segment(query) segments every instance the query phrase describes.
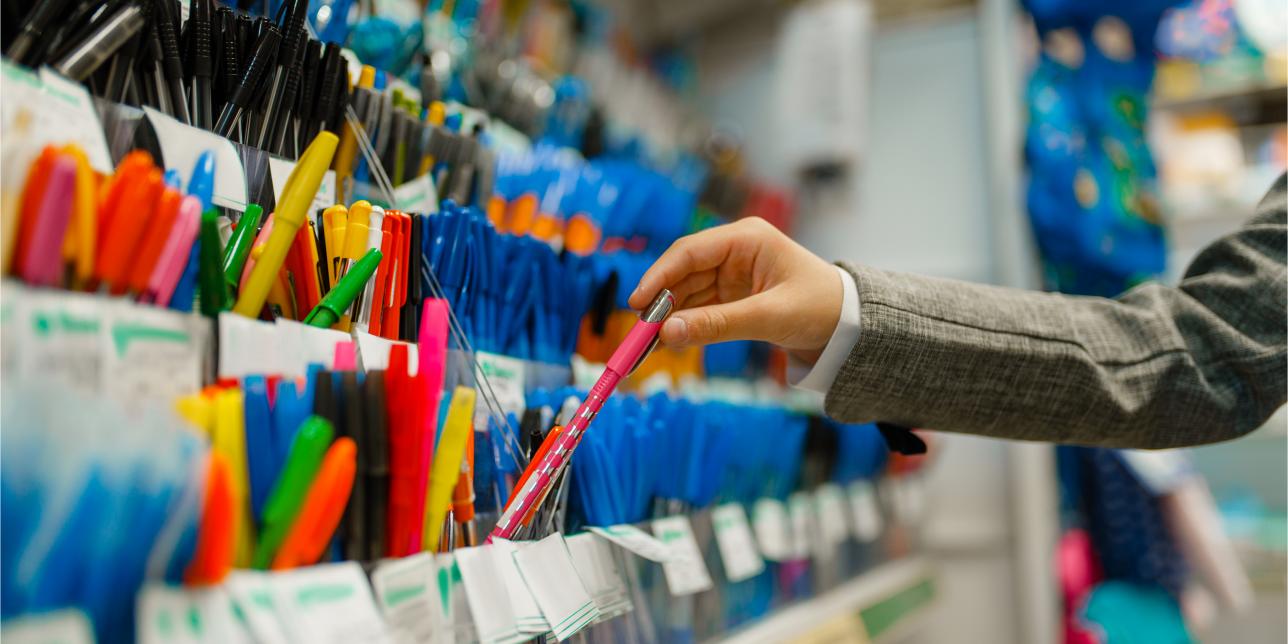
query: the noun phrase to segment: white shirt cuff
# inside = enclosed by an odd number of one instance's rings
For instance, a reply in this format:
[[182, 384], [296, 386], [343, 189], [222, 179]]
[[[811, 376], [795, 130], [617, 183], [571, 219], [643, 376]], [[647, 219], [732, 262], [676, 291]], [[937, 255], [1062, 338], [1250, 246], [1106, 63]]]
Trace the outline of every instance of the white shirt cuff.
[[861, 331], [860, 303], [856, 284], [852, 275], [843, 268], [836, 266], [836, 270], [841, 274], [843, 285], [843, 298], [841, 315], [836, 328], [819, 359], [812, 367], [789, 353], [787, 369], [787, 380], [791, 386], [801, 389], [813, 391], [826, 395], [859, 336]]

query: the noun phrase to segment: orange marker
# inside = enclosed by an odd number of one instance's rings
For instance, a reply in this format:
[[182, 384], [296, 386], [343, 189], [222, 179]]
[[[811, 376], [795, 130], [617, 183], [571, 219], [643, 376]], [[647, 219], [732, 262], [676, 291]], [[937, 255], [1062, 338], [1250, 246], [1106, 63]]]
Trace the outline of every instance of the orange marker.
[[155, 209], [155, 213], [148, 225], [139, 245], [139, 249], [133, 260], [127, 283], [115, 284], [114, 293], [123, 294], [127, 288], [137, 294], [143, 293], [164, 245], [173, 227], [182, 197], [180, 191], [167, 187], [162, 192]]
[[232, 568], [235, 544], [236, 524], [236, 510], [233, 489], [232, 470], [227, 458], [219, 452], [211, 451], [205, 501], [194, 553], [185, 573], [185, 582], [191, 584], [215, 584], [220, 582]]
[[391, 249], [394, 260], [388, 279], [383, 314], [382, 336], [391, 340], [398, 340], [401, 320], [401, 310], [407, 299], [406, 288], [408, 277], [409, 257], [408, 252], [410, 239], [411, 217], [398, 211], [395, 218], [395, 226], [392, 230], [393, 242]]
[[374, 277], [372, 297], [372, 311], [367, 332], [378, 336], [382, 335], [382, 329], [388, 320], [381, 317], [383, 303], [387, 298], [386, 292], [388, 281], [388, 276], [392, 271], [396, 259], [390, 254], [394, 238], [390, 231], [397, 225], [394, 217], [388, 216], [394, 211], [387, 211], [381, 226], [382, 241], [380, 250], [383, 258]]
[[97, 250], [101, 252], [106, 238], [106, 234], [121, 203], [126, 190], [137, 182], [142, 181], [153, 168], [152, 157], [145, 151], [138, 150], [128, 153], [118, 166], [114, 174], [109, 178], [99, 210], [100, 218], [96, 242]]
[[131, 262], [135, 256], [144, 231], [153, 218], [157, 203], [165, 187], [161, 169], [151, 168], [141, 180], [131, 181], [127, 176], [121, 179], [128, 184], [123, 186], [114, 213], [109, 215], [109, 223], [105, 224], [102, 238], [97, 255], [97, 279], [112, 286], [114, 290], [127, 284]]
[[269, 567], [275, 571], [316, 563], [331, 539], [346, 508], [356, 471], [356, 445], [351, 437], [342, 437], [335, 440], [327, 452], [293, 526]]

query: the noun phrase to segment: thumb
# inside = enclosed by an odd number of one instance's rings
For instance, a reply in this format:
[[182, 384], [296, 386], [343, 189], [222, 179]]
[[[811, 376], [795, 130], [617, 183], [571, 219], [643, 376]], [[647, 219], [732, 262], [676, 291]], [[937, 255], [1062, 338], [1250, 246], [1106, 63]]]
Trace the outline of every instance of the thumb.
[[759, 305], [762, 293], [733, 302], [699, 307], [680, 311], [672, 315], [663, 326], [660, 333], [663, 342], [672, 346], [685, 346], [702, 345], [735, 340], [757, 339], [765, 334], [765, 313]]

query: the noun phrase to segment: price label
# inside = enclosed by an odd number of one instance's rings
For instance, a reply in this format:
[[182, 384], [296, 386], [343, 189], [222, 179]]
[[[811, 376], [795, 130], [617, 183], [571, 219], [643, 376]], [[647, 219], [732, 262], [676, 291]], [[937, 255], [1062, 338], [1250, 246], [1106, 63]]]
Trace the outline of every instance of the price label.
[[727, 578], [732, 582], [738, 582], [758, 575], [764, 571], [764, 562], [755, 545], [755, 541], [743, 507], [740, 503], [730, 503], [713, 508], [712, 515], [715, 536]]
[[770, 498], [762, 498], [757, 501], [753, 508], [753, 524], [760, 550], [766, 559], [777, 562], [786, 561], [792, 559], [792, 542], [791, 525], [786, 505], [780, 501]]
[[820, 534], [824, 541], [834, 546], [843, 542], [848, 538], [850, 532], [844, 491], [837, 484], [829, 483], [821, 486], [813, 493], [817, 515], [817, 522]]
[[653, 521], [652, 528], [655, 536], [670, 548], [686, 556], [686, 561], [664, 563], [663, 567], [669, 590], [673, 596], [682, 596], [704, 591], [714, 587], [695, 537], [688, 516], [678, 515]]
[[869, 480], [860, 480], [850, 484], [848, 491], [851, 510], [852, 528], [856, 539], [861, 543], [871, 543], [878, 539], [884, 527], [884, 523], [874, 486]]
[[641, 557], [660, 563], [680, 562], [685, 561], [688, 557], [655, 537], [629, 524], [622, 524], [608, 527], [588, 527], [589, 531], [599, 535]]
[[804, 492], [798, 492], [789, 497], [788, 508], [792, 531], [792, 547], [791, 558], [795, 560], [807, 559], [810, 555], [813, 536], [813, 505], [810, 495]]

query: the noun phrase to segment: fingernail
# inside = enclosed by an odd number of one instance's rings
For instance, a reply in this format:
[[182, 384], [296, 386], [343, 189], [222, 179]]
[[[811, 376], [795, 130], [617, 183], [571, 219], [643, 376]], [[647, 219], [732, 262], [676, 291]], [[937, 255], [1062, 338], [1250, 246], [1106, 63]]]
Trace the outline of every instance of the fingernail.
[[674, 317], [664, 322], [663, 331], [664, 339], [670, 344], [682, 343], [688, 340], [688, 333], [687, 322], [682, 318], [678, 317]]

